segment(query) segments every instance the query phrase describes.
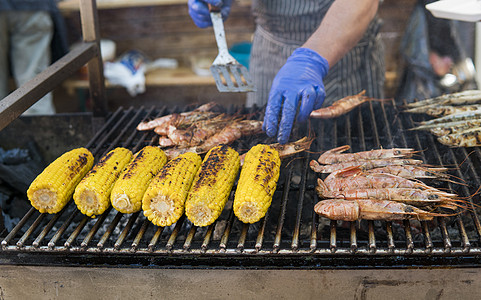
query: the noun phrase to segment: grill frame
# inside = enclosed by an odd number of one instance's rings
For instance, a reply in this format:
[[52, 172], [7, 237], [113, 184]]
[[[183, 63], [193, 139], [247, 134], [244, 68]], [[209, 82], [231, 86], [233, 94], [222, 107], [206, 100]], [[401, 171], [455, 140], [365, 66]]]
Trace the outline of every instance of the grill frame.
[[[456, 168], [452, 173], [466, 181], [465, 170], [471, 173], [470, 179], [479, 187], [481, 182], [475, 169], [481, 154], [478, 148], [473, 149], [475, 156], [468, 155], [466, 148], [450, 149], [436, 143], [431, 135], [424, 133], [408, 133], [405, 129], [413, 126], [415, 116], [401, 115], [394, 105], [370, 102], [340, 118], [325, 121], [315, 120], [307, 126], [295, 127], [294, 136], [305, 136], [316, 127], [317, 134], [310, 151], [283, 162], [279, 184], [272, 206], [278, 206], [277, 216], [270, 208], [267, 216], [259, 222], [256, 239], [249, 232], [249, 225], [241, 224], [233, 215], [231, 207], [232, 194], [221, 218], [225, 221], [221, 238], [213, 243], [211, 239], [218, 222], [205, 229], [185, 226], [185, 218], [167, 230], [153, 226], [142, 214], [123, 215], [110, 209], [96, 220], [84, 217], [77, 223], [74, 219], [81, 217], [72, 202], [60, 213], [54, 216], [38, 213], [33, 207], [12, 231], [2, 239], [0, 246], [0, 264], [113, 266], [231, 268], [350, 268], [471, 267], [478, 267], [481, 263], [481, 227], [476, 210], [470, 213], [475, 228], [467, 232], [463, 218], [469, 217], [436, 218], [435, 226], [430, 222], [404, 221], [400, 224], [391, 222], [361, 221], [367, 229], [365, 239], [360, 238], [361, 223], [347, 221], [347, 229], [340, 230], [338, 221], [330, 221], [327, 227], [313, 211], [312, 207], [318, 200], [314, 190], [315, 181], [318, 176], [309, 169], [308, 162], [323, 151], [347, 143], [356, 151], [382, 147], [412, 147], [420, 151], [427, 142], [433, 147], [420, 153], [425, 161], [443, 165], [446, 159], [440, 154], [449, 156], [457, 166], [461, 166], [459, 159], [463, 158], [463, 168]], [[135, 127], [139, 120], [191, 109], [194, 107], [181, 108], [127, 108], [120, 108], [108, 117], [104, 125], [86, 146], [98, 157], [117, 146], [124, 146], [136, 151], [148, 144], [156, 144], [154, 133], [136, 131]], [[248, 110], [243, 107], [228, 107], [226, 113], [242, 112], [251, 114], [253, 118], [260, 118], [262, 112], [255, 108]], [[448, 183], [446, 187], [461, 191], [463, 196], [474, 195], [474, 187], [458, 186]], [[260, 141], [259, 137], [234, 143], [236, 149], [245, 149]], [[271, 237], [267, 242], [268, 225], [275, 217], [277, 221]], [[375, 237], [380, 228], [385, 228], [386, 240]], [[405, 240], [395, 238], [396, 231], [403, 231]], [[439, 231], [441, 238], [435, 239], [431, 237], [433, 230]], [[453, 238], [451, 231], [455, 224], [459, 238]], [[418, 240], [419, 234], [413, 233], [413, 229], [422, 231], [423, 241]], [[310, 220], [310, 232], [301, 226]], [[63, 217], [62, 213], [68, 216], [65, 222], [55, 226]], [[149, 243], [142, 240], [150, 229]], [[473, 202], [479, 202], [479, 196], [475, 194]], [[204, 235], [201, 242], [198, 236], [199, 232]]]

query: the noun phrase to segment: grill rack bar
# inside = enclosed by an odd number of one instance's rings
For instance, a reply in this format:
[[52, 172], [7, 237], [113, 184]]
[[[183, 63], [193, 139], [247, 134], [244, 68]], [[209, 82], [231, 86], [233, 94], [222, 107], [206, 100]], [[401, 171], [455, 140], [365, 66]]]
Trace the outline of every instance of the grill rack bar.
[[[27, 252], [37, 252], [49, 254], [68, 252], [142, 255], [146, 254], [187, 256], [192, 255], [220, 256], [225, 255], [275, 255], [286, 256], [307, 255], [339, 257], [343, 255], [409, 256], [428, 255], [480, 255], [481, 227], [474, 204], [470, 213], [477, 239], [470, 238], [464, 220], [458, 216], [452, 221], [446, 218], [438, 218], [435, 222], [442, 239], [433, 240], [431, 222], [405, 221], [394, 226], [393, 222], [384, 222], [385, 238], [378, 237], [379, 221], [360, 221], [367, 224], [366, 237], [360, 237], [362, 230], [357, 229], [359, 222], [347, 222], [347, 236], [340, 232], [340, 222], [329, 221], [329, 237], [323, 235], [324, 225], [320, 218], [310, 208], [317, 200], [307, 166], [313, 155], [305, 153], [297, 157], [297, 166], [291, 162], [281, 170], [286, 173], [284, 181], [279, 183], [279, 213], [271, 216], [272, 210], [256, 225], [241, 224], [232, 212], [233, 192], [225, 209], [227, 215], [205, 229], [192, 226], [184, 216], [171, 229], [154, 226], [141, 214], [123, 215], [110, 209], [95, 221], [78, 213], [72, 200], [58, 215], [39, 214], [33, 207], [12, 231], [2, 240], [0, 254]], [[328, 127], [324, 121], [318, 124], [319, 134], [315, 140], [317, 153], [345, 143], [361, 150], [377, 147], [414, 146], [407, 141], [407, 136], [398, 133], [415, 124], [411, 115], [404, 124], [400, 119], [390, 120], [392, 109], [389, 104], [369, 104], [369, 108], [359, 109], [346, 116], [333, 120]], [[117, 145], [131, 148], [134, 152], [146, 145], [153, 145], [157, 138], [149, 132], [137, 132], [133, 127], [141, 120], [146, 120], [166, 114], [166, 107], [157, 110], [154, 106], [148, 109], [142, 107], [138, 110], [120, 108], [109, 117], [104, 125], [87, 145], [97, 158]], [[472, 159], [481, 159], [481, 152], [477, 147], [472, 158], [464, 148], [457, 157], [453, 149], [447, 149], [450, 156], [458, 166], [458, 157], [462, 157], [476, 183], [481, 183]], [[428, 135], [437, 163], [444, 165], [438, 144]], [[419, 223], [424, 248], [413, 236], [413, 229], [418, 227], [412, 223]], [[412, 135], [417, 149], [424, 149], [420, 133], [416, 132]], [[297, 186], [293, 180], [293, 173], [300, 169], [300, 181]], [[453, 241], [450, 230], [456, 224], [458, 239]], [[269, 221], [278, 220], [270, 238]], [[254, 140], [241, 142], [244, 149], [254, 144]], [[457, 176], [466, 181], [465, 174], [457, 167]], [[465, 195], [474, 194], [466, 185], [462, 189]], [[399, 240], [395, 233], [404, 232], [404, 239]], [[290, 209], [294, 196], [295, 212]], [[357, 132], [352, 130], [351, 124], [356, 124]], [[310, 209], [307, 215], [304, 211], [306, 207]], [[379, 109], [382, 113], [380, 118], [373, 117], [379, 115]], [[425, 154], [421, 152], [423, 159], [427, 161]], [[292, 215], [294, 220], [285, 220]], [[449, 188], [453, 189], [453, 185], [448, 183]], [[302, 226], [307, 225], [307, 232]], [[78, 244], [79, 237], [83, 241]]]

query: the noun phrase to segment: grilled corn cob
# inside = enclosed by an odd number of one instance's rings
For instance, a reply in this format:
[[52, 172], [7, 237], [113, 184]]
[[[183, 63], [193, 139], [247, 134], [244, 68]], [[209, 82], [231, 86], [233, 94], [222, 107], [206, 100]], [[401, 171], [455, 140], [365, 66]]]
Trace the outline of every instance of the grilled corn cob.
[[160, 148], [152, 146], [147, 146], [134, 155], [132, 160], [118, 178], [113, 187], [110, 197], [112, 205], [117, 211], [124, 213], [131, 213], [139, 211], [142, 206], [142, 198], [147, 188], [153, 177], [157, 174], [167, 161], [167, 158], [165, 154]]
[[124, 168], [130, 161], [132, 157], [131, 151], [125, 148], [119, 147], [110, 151], [100, 159], [81, 181], [75, 189], [73, 197], [78, 209], [85, 215], [93, 217], [102, 213], [110, 206], [110, 196], [114, 183]]
[[281, 161], [277, 150], [267, 145], [260, 144], [251, 148], [246, 154], [235, 193], [233, 208], [234, 212], [238, 219], [245, 223], [255, 223], [265, 216], [268, 209], [271, 204], [273, 195], [276, 188], [280, 170]]
[[233, 149], [224, 144], [213, 148], [207, 153], [195, 178], [186, 200], [185, 211], [187, 217], [195, 226], [207, 226], [213, 223], [220, 215], [225, 205], [239, 170], [240, 163], [239, 154]]
[[154, 224], [158, 226], [169, 226], [178, 221], [184, 212], [185, 201], [189, 190], [192, 184], [195, 175], [200, 167], [202, 160], [198, 154], [189, 152], [180, 155], [168, 162], [151, 182], [142, 200], [142, 208], [146, 217]]
[[57, 213], [66, 205], [73, 193], [76, 186], [93, 165], [94, 157], [87, 148], [78, 148], [67, 152], [56, 159], [39, 174], [31, 184], [27, 191], [27, 196], [31, 202], [32, 206], [42, 213]]

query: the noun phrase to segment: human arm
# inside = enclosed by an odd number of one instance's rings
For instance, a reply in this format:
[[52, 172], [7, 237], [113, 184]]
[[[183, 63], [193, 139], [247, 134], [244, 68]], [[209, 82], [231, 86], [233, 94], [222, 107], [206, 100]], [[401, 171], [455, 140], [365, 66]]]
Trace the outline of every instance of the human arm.
[[304, 122], [312, 111], [321, 107], [325, 97], [323, 79], [327, 74], [329, 67], [336, 63], [360, 40], [377, 11], [379, 0], [337, 0], [332, 4], [318, 28], [305, 43], [301, 48], [295, 50], [286, 63], [279, 71], [274, 79], [269, 96], [263, 127], [269, 137], [276, 136], [279, 143], [286, 144], [292, 129], [298, 106], [299, 110], [297, 121]]

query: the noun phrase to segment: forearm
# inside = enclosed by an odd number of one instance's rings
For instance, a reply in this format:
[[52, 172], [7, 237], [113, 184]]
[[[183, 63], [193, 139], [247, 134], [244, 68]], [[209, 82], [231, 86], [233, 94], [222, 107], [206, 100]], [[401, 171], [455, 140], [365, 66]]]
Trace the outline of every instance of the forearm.
[[318, 28], [306, 42], [303, 46], [314, 50], [322, 56], [329, 62], [329, 66], [333, 66], [336, 63], [361, 39], [369, 24], [376, 14], [380, 0], [337, 0], [332, 4], [322, 22]]

